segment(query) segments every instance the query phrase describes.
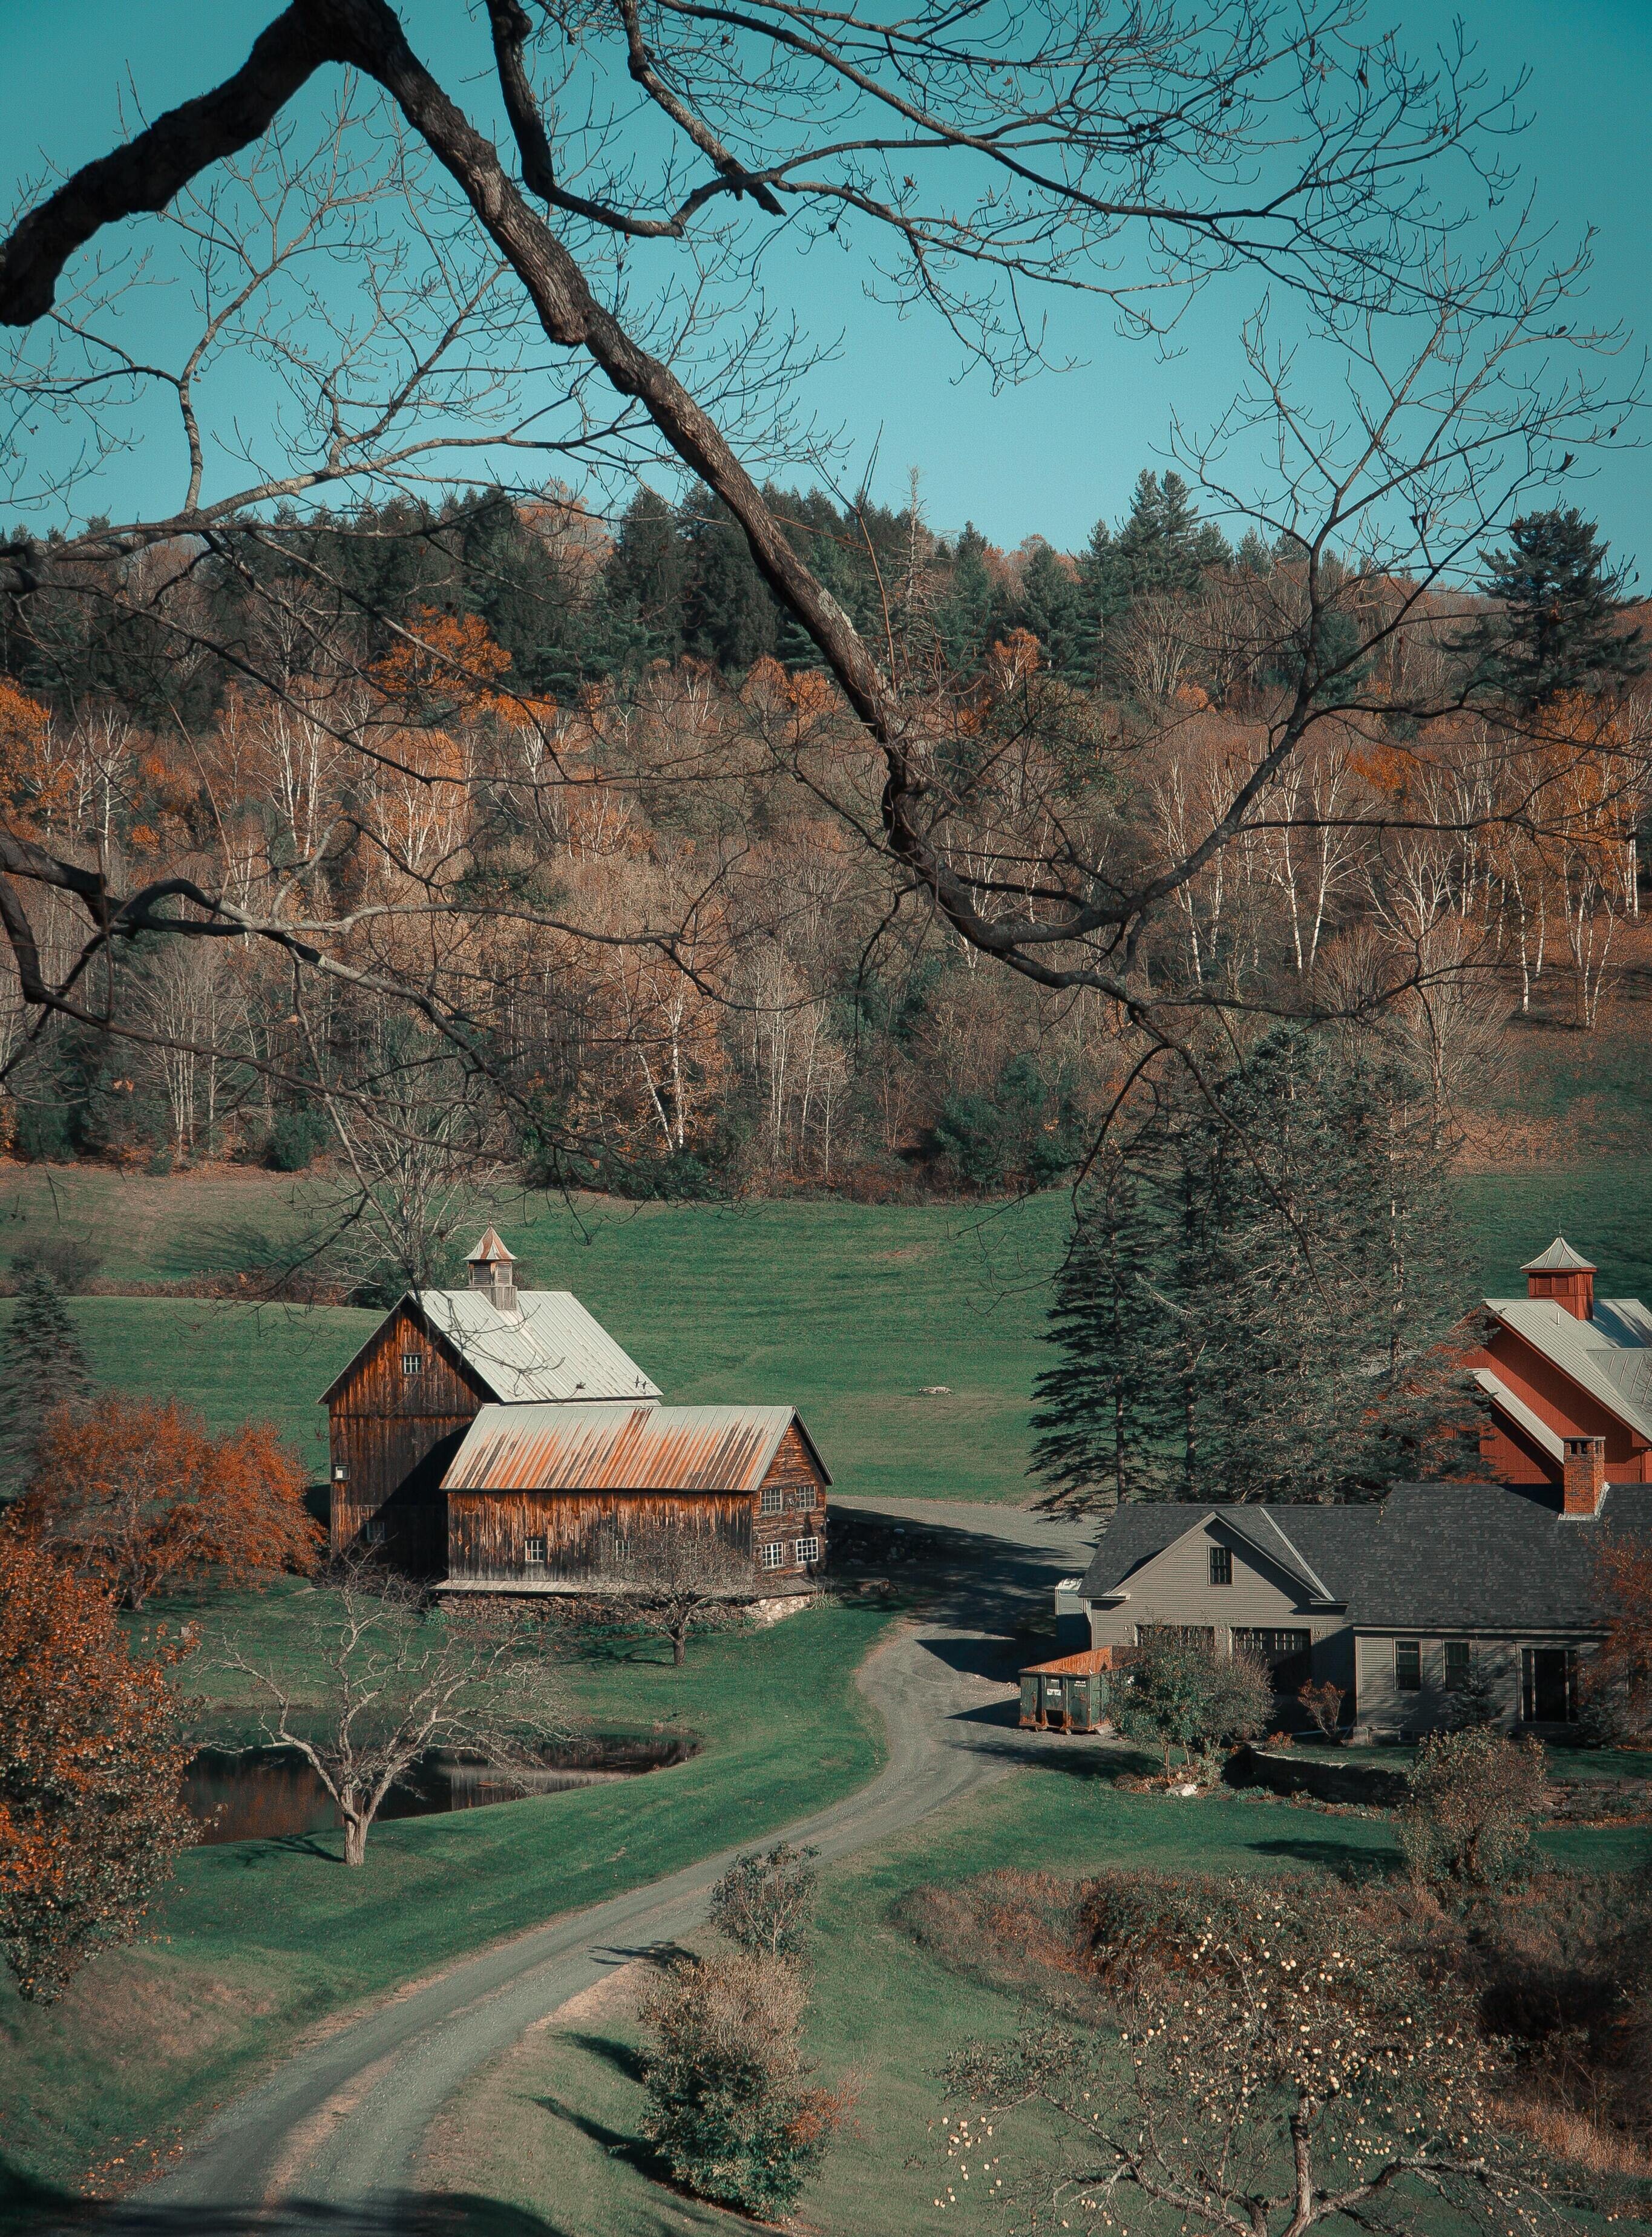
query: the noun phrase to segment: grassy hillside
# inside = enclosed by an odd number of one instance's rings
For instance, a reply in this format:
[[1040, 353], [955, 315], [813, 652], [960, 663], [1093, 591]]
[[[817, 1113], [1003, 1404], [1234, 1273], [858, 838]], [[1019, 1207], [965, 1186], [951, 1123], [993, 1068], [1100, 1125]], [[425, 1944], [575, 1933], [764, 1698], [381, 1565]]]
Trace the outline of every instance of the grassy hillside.
[[[1011, 1501], [1025, 1499], [1028, 1393], [1041, 1363], [1041, 1326], [1068, 1207], [1056, 1191], [1019, 1205], [872, 1207], [833, 1202], [639, 1207], [513, 1197], [493, 1208], [531, 1282], [574, 1290], [677, 1401], [794, 1401], [803, 1409], [844, 1491]], [[151, 1392], [177, 1392], [226, 1426], [250, 1411], [271, 1415], [307, 1460], [321, 1458], [316, 1396], [373, 1323], [367, 1312], [98, 1297], [76, 1303], [96, 1369], [109, 1382]], [[9, 1168], [0, 1174], [0, 1259], [49, 1225], [93, 1240], [105, 1253], [105, 1279], [169, 1282], [257, 1264], [271, 1243], [303, 1230], [302, 1184], [249, 1172], [155, 1180], [86, 1169]], [[1581, 1166], [1465, 1176], [1457, 1185], [1479, 1261], [1476, 1289], [1497, 1294], [1519, 1290], [1518, 1266], [1560, 1230], [1597, 1259], [1602, 1292], [1652, 1295], [1652, 1158], [1622, 1158]]]

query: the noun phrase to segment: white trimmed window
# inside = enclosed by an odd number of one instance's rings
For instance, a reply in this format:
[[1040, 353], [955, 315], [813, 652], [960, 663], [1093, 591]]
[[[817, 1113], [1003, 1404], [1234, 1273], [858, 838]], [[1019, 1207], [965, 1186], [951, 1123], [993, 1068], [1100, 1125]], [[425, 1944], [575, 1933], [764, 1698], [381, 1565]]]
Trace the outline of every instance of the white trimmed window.
[[821, 1541], [818, 1535], [809, 1535], [800, 1538], [796, 1544], [796, 1557], [798, 1563], [804, 1566], [811, 1565], [819, 1561], [821, 1554]]
[[387, 1534], [386, 1524], [382, 1519], [373, 1518], [369, 1520], [361, 1527], [361, 1540], [368, 1545], [380, 1545], [385, 1541]]
[[415, 1350], [404, 1350], [400, 1356], [401, 1373], [404, 1378], [416, 1377], [421, 1373], [424, 1362], [422, 1354]]
[[541, 1534], [526, 1536], [525, 1546], [525, 1557], [527, 1566], [545, 1566], [547, 1556], [547, 1543], [545, 1536]]
[[759, 1556], [761, 1567], [765, 1569], [777, 1569], [784, 1566], [786, 1549], [783, 1541], [771, 1541], [762, 1545]]
[[785, 1489], [783, 1484], [764, 1484], [762, 1489], [760, 1507], [761, 1513], [765, 1515], [776, 1514], [783, 1511], [785, 1504]]

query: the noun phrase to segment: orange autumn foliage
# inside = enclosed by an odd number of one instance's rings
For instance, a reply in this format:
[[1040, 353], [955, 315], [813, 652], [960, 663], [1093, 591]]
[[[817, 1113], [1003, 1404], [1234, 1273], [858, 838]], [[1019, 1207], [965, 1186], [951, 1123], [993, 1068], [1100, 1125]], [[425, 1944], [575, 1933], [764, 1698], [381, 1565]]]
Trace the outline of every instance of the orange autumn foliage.
[[110, 1395], [83, 1413], [59, 1408], [47, 1418], [38, 1446], [34, 1480], [23, 1506], [23, 1517], [83, 1574], [114, 1594], [122, 1607], [141, 1608], [153, 1593], [215, 1568], [228, 1570], [238, 1582], [312, 1566], [319, 1547], [320, 1530], [303, 1508], [304, 1478], [268, 1423], [250, 1422], [222, 1439], [211, 1438], [202, 1418], [172, 1401], [155, 1405]]
[[58, 804], [65, 789], [63, 771], [53, 762], [49, 709], [30, 697], [13, 680], [0, 674], [0, 808], [14, 813], [45, 812]]
[[165, 1672], [194, 1647], [193, 1635], [156, 1636], [146, 1658], [134, 1658], [106, 1594], [66, 1573], [43, 1542], [15, 1525], [0, 1528], [0, 1947], [24, 1997], [48, 2003], [96, 1950], [131, 1940], [151, 1896], [169, 1879], [176, 1855], [195, 1838], [195, 1827], [177, 1798], [190, 1748]]
[[407, 637], [373, 667], [373, 681], [384, 697], [411, 717], [426, 716], [431, 711], [486, 707], [494, 703], [492, 686], [511, 665], [510, 656], [495, 641], [484, 621], [476, 615], [452, 617], [433, 609], [420, 609], [407, 624]]

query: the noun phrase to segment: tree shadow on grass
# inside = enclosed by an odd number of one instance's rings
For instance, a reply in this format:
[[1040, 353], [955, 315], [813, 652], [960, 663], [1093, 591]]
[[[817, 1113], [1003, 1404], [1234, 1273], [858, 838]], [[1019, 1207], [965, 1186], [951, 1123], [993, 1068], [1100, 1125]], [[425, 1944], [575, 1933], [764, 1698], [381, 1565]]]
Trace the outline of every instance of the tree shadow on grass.
[[644, 2059], [635, 2047], [614, 2038], [569, 2030], [564, 2039], [639, 2085], [644, 2082]]
[[1247, 1844], [1256, 1854], [1283, 1856], [1319, 1865], [1328, 1871], [1339, 1871], [1352, 1869], [1365, 1872], [1384, 1868], [1385, 1861], [1381, 1852], [1350, 1842], [1322, 1838], [1295, 1838], [1252, 1842]]
[[671, 2169], [652, 2144], [646, 2140], [611, 2127], [556, 2096], [540, 2096], [532, 2101], [541, 2109], [571, 2127], [602, 2148], [608, 2156], [628, 2165], [650, 2181], [671, 2186]]

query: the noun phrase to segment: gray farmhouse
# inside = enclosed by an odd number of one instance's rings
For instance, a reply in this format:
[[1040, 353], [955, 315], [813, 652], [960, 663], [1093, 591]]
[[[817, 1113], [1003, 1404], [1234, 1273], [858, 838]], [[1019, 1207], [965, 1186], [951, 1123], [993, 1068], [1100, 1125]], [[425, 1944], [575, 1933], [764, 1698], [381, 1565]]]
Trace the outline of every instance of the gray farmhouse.
[[1196, 1632], [1225, 1653], [1248, 1648], [1271, 1663], [1279, 1693], [1289, 1696], [1306, 1679], [1333, 1682], [1349, 1695], [1343, 1714], [1381, 1736], [1414, 1735], [1446, 1721], [1450, 1693], [1479, 1663], [1497, 1686], [1505, 1726], [1562, 1727], [1577, 1717], [1579, 1664], [1604, 1630], [1595, 1575], [1601, 1547], [1620, 1536], [1652, 1543], [1652, 1485], [1605, 1483], [1602, 1439], [1569, 1439], [1563, 1497], [1541, 1488], [1432, 1483], [1396, 1487], [1380, 1503], [1349, 1506], [1143, 1503], [1123, 1507], [1110, 1519], [1087, 1574], [1060, 1588], [1056, 1612], [1064, 1650], [1129, 1647], [1156, 1626]]

